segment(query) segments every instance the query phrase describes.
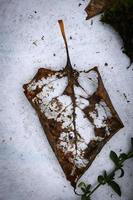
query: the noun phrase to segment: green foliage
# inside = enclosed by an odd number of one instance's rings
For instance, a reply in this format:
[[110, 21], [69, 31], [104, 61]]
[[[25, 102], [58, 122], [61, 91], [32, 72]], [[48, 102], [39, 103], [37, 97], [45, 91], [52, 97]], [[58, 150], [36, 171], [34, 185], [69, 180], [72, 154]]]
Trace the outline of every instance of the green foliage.
[[81, 200], [90, 200], [89, 193], [90, 195], [91, 184], [86, 185], [84, 182], [80, 182], [78, 185], [78, 187], [82, 190], [83, 194]]
[[128, 154], [128, 158], [133, 158], [133, 152], [131, 152]]
[[87, 186], [86, 185], [84, 182], [80, 182], [78, 185], [78, 186], [85, 194]]
[[108, 184], [110, 187], [111, 185], [111, 187], [114, 191], [115, 192], [120, 196], [121, 196], [121, 190], [119, 185], [114, 181], [110, 181]]
[[117, 167], [119, 164], [119, 159], [117, 155], [114, 151], [111, 151], [110, 153], [110, 157], [111, 159], [115, 164]]
[[124, 172], [123, 168], [119, 168], [119, 169], [121, 172], [120, 176], [118, 177], [121, 178], [124, 176]]
[[81, 200], [90, 200], [85, 196], [87, 195], [82, 195]]
[[127, 158], [127, 154], [123, 153], [121, 154], [120, 154], [119, 158], [120, 162], [122, 160], [126, 160]]
[[133, 38], [132, 40], [133, 34], [133, 0], [117, 0], [113, 5], [113, 6], [105, 11], [101, 18], [101, 21], [110, 25], [117, 31], [122, 38], [123, 40], [124, 45], [124, 49], [123, 52], [129, 56], [131, 64], [133, 61]]
[[100, 184], [104, 185], [106, 183], [103, 176], [101, 175], [99, 175], [97, 179]]
[[113, 151], [110, 152], [110, 157], [112, 161], [113, 161], [115, 166], [111, 173], [107, 173], [107, 171], [104, 171], [103, 174], [98, 176], [97, 179], [98, 185], [97, 183], [96, 187], [92, 188], [92, 185], [88, 184], [88, 185], [83, 182], [80, 182], [78, 185], [78, 186], [81, 190], [83, 193], [79, 196], [81, 196], [81, 200], [91, 200], [91, 196], [101, 185], [105, 185], [106, 184], [112, 188], [112, 190], [120, 196], [122, 195], [121, 189], [117, 182], [113, 179], [115, 179], [115, 173], [116, 171], [120, 171], [120, 176], [117, 178], [122, 178], [124, 175], [124, 169], [122, 168], [124, 163], [127, 159], [133, 158], [133, 138], [131, 138], [131, 149], [127, 154], [125, 153], [121, 153], [119, 156]]

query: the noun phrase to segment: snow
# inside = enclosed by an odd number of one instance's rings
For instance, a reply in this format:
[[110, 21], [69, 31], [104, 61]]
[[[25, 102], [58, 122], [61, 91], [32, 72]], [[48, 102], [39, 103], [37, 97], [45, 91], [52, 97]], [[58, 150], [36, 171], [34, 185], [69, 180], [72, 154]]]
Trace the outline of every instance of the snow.
[[[123, 45], [117, 33], [110, 27], [99, 22], [100, 16], [93, 18], [93, 25], [91, 25], [91, 20], [85, 21], [86, 14], [84, 9], [89, 1], [73, 0], [66, 1], [58, 0], [33, 0], [29, 1], [25, 0], [0, 0], [0, 69], [1, 73], [0, 80], [0, 89], [1, 93], [0, 104], [0, 180], [0, 199], [5, 200], [37, 200], [46, 200], [79, 200], [79, 197], [74, 194], [73, 189], [70, 184], [66, 179], [62, 170], [46, 138], [34, 109], [30, 105], [23, 93], [22, 85], [32, 79], [40, 67], [45, 67], [50, 69], [59, 70], [65, 66], [66, 62], [66, 55], [63, 42], [57, 21], [59, 19], [64, 19], [66, 33], [70, 54], [72, 64], [75, 69], [86, 71], [97, 65], [101, 76], [115, 108], [123, 122], [125, 127], [118, 132], [104, 147], [91, 166], [80, 180], [95, 184], [97, 175], [105, 169], [111, 170], [113, 165], [109, 158], [109, 151], [113, 150], [119, 153], [120, 149], [127, 152], [129, 149], [129, 143], [133, 128], [133, 92], [132, 87], [133, 79], [132, 66], [128, 71], [126, 68], [129, 64], [129, 58], [120, 50]], [[120, 182], [122, 189], [122, 195], [121, 200], [127, 200], [132, 199], [133, 175], [132, 167], [133, 161], [131, 160], [125, 164], [125, 175]], [[110, 199], [113, 192], [112, 200], [119, 200], [119, 198], [109, 187], [102, 187], [93, 195], [93, 199], [99, 199], [99, 194], [102, 194], [102, 200]], [[85, 148], [82, 143], [78, 146]], [[108, 62], [108, 66], [103, 65]], [[79, 2], [83, 5], [78, 6]], [[91, 95], [94, 91], [92, 86], [92, 91]], [[36, 41], [36, 45], [32, 44]], [[52, 56], [55, 52], [56, 56]], [[87, 83], [92, 85], [90, 81]], [[124, 95], [126, 93], [127, 100]], [[128, 104], [127, 99], [130, 101]]]
[[108, 108], [105, 102], [100, 101], [97, 105], [96, 103], [95, 110], [96, 111], [90, 112], [90, 116], [93, 118], [94, 122], [94, 124], [96, 127], [97, 128], [105, 127], [108, 128], [106, 124], [106, 120], [107, 118], [111, 118], [112, 116], [110, 109]]
[[89, 97], [87, 96], [89, 95], [85, 92], [87, 91], [85, 91], [80, 87], [74, 86], [74, 91], [77, 96], [81, 96], [85, 98]]
[[95, 91], [97, 90], [98, 86], [98, 80], [97, 78], [98, 76], [96, 72], [91, 71], [91, 72], [86, 73], [82, 72], [80, 73], [79, 80], [80, 85], [82, 86], [88, 95], [88, 96], [92, 96]]
[[80, 110], [77, 106], [76, 111], [76, 117], [77, 115], [76, 120], [76, 128], [78, 132], [79, 132], [81, 136], [87, 144], [92, 140], [95, 138], [94, 129], [94, 127], [92, 123], [86, 118], [85, 119], [85, 115], [82, 110]]

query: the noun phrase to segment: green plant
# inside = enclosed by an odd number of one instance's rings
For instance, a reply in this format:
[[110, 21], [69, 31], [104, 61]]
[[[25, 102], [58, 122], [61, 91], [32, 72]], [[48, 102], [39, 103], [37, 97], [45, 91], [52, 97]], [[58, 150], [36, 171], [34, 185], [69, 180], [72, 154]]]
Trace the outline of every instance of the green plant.
[[121, 172], [119, 178], [122, 178], [124, 175], [124, 168], [123, 170], [124, 162], [127, 160], [131, 158], [133, 158], [133, 138], [131, 138], [131, 150], [127, 153], [121, 153], [119, 156], [113, 151], [110, 152], [110, 157], [114, 164], [114, 169], [110, 172], [104, 171], [103, 174], [98, 176], [97, 179], [97, 185], [94, 187], [93, 188], [91, 184], [87, 184], [83, 182], [80, 182], [78, 185], [82, 192], [82, 194], [77, 194], [81, 196], [81, 200], [91, 200], [91, 196], [100, 186], [108, 184], [113, 190], [115, 192], [120, 196], [121, 196], [121, 189], [117, 182], [115, 180], [115, 175], [117, 171], [119, 171]]
[[133, 0], [118, 0], [114, 3], [113, 3], [111, 7], [105, 10], [104, 14], [101, 17], [101, 21], [110, 25], [118, 32], [121, 37], [123, 41], [124, 48], [123, 52], [130, 58], [130, 66], [133, 61]]

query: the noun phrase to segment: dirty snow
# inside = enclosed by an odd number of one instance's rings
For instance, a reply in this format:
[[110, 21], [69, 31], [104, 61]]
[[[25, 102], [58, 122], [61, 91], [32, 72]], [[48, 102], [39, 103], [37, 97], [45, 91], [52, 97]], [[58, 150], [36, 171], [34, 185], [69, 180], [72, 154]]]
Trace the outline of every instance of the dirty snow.
[[[69, 0], [65, 1], [59, 0], [37, 0], [24, 1], [16, 0], [0, 0], [0, 68], [1, 72], [0, 81], [0, 88], [1, 92], [0, 99], [0, 180], [0, 199], [5, 200], [45, 200], [43, 199], [52, 200], [80, 200], [74, 193], [70, 184], [66, 179], [62, 170], [57, 160], [48, 143], [37, 116], [35, 112], [27, 100], [23, 93], [22, 85], [32, 78], [40, 67], [45, 67], [50, 69], [59, 70], [65, 66], [66, 62], [66, 57], [64, 45], [58, 25], [57, 20], [62, 19], [64, 20], [67, 38], [72, 64], [77, 70], [88, 70], [97, 65], [106, 88], [110, 96], [115, 108], [123, 122], [125, 127], [118, 132], [107, 144], [81, 179], [90, 183], [95, 183], [98, 174], [105, 170], [111, 170], [113, 165], [108, 156], [111, 149], [118, 152], [122, 150], [126, 152], [129, 148], [129, 140], [132, 135], [133, 125], [133, 92], [132, 88], [133, 78], [132, 66], [128, 71], [126, 68], [129, 64], [129, 60], [127, 56], [121, 52], [121, 48], [123, 45], [121, 40], [112, 28], [106, 25], [102, 25], [99, 20], [100, 16], [93, 18], [93, 26], [91, 20], [85, 21], [86, 14], [84, 10], [89, 1]], [[122, 189], [122, 195], [121, 200], [127, 200], [132, 199], [133, 178], [133, 173], [132, 169], [133, 161], [131, 160], [125, 164], [125, 175], [120, 182]], [[109, 187], [102, 187], [93, 195], [93, 199], [99, 199], [99, 194], [102, 194], [102, 200], [110, 199], [113, 193], [112, 200], [119, 200], [119, 198]], [[128, 96], [126, 100], [124, 93]], [[83, 4], [79, 7], [79, 3]], [[108, 66], [104, 65], [108, 62]]]

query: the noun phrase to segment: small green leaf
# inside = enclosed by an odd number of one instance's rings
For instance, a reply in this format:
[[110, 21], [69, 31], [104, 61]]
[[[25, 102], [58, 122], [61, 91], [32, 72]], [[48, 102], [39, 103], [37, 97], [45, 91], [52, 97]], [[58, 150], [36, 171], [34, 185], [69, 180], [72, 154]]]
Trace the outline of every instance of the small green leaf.
[[86, 187], [87, 187], [85, 183], [84, 182], [80, 182], [78, 185], [79, 188], [85, 193], [86, 193]]
[[87, 197], [83, 195], [81, 198], [81, 200], [88, 200], [85, 198]]
[[128, 154], [128, 158], [132, 158], [133, 156], [133, 151]]
[[105, 183], [108, 183], [114, 179], [114, 177], [115, 173], [113, 171], [109, 176], [105, 170], [104, 172], [104, 179]]
[[126, 160], [128, 158], [127, 155], [128, 154], [123, 153], [121, 155], [120, 153], [119, 160]]
[[121, 191], [120, 187], [115, 181], [111, 181], [109, 184], [109, 187], [110, 185], [112, 189], [120, 196], [121, 196]]
[[91, 184], [89, 184], [88, 186], [87, 184], [86, 191], [87, 193], [90, 192]]
[[86, 188], [82, 187], [80, 188], [84, 194], [85, 192], [86, 194]]
[[79, 188], [83, 187], [86, 188], [86, 184], [84, 182], [80, 182], [78, 185]]
[[109, 183], [112, 179], [113, 181], [114, 173], [110, 175], [107, 175], [106, 169], [104, 172], [104, 179], [105, 183]]
[[105, 183], [104, 177], [101, 175], [99, 175], [97, 179], [100, 184], [104, 185]]
[[82, 195], [81, 200], [90, 200], [90, 198], [85, 196], [86, 195]]
[[104, 178], [107, 179], [108, 177], [106, 170], [104, 170]]
[[124, 171], [121, 167], [119, 170], [121, 170], [121, 173], [119, 177], [120, 178], [124, 176]]
[[117, 167], [119, 164], [119, 159], [117, 155], [114, 151], [111, 151], [110, 153], [110, 157]]
[[108, 176], [110, 180], [113, 180], [115, 175], [115, 172], [113, 172]]

